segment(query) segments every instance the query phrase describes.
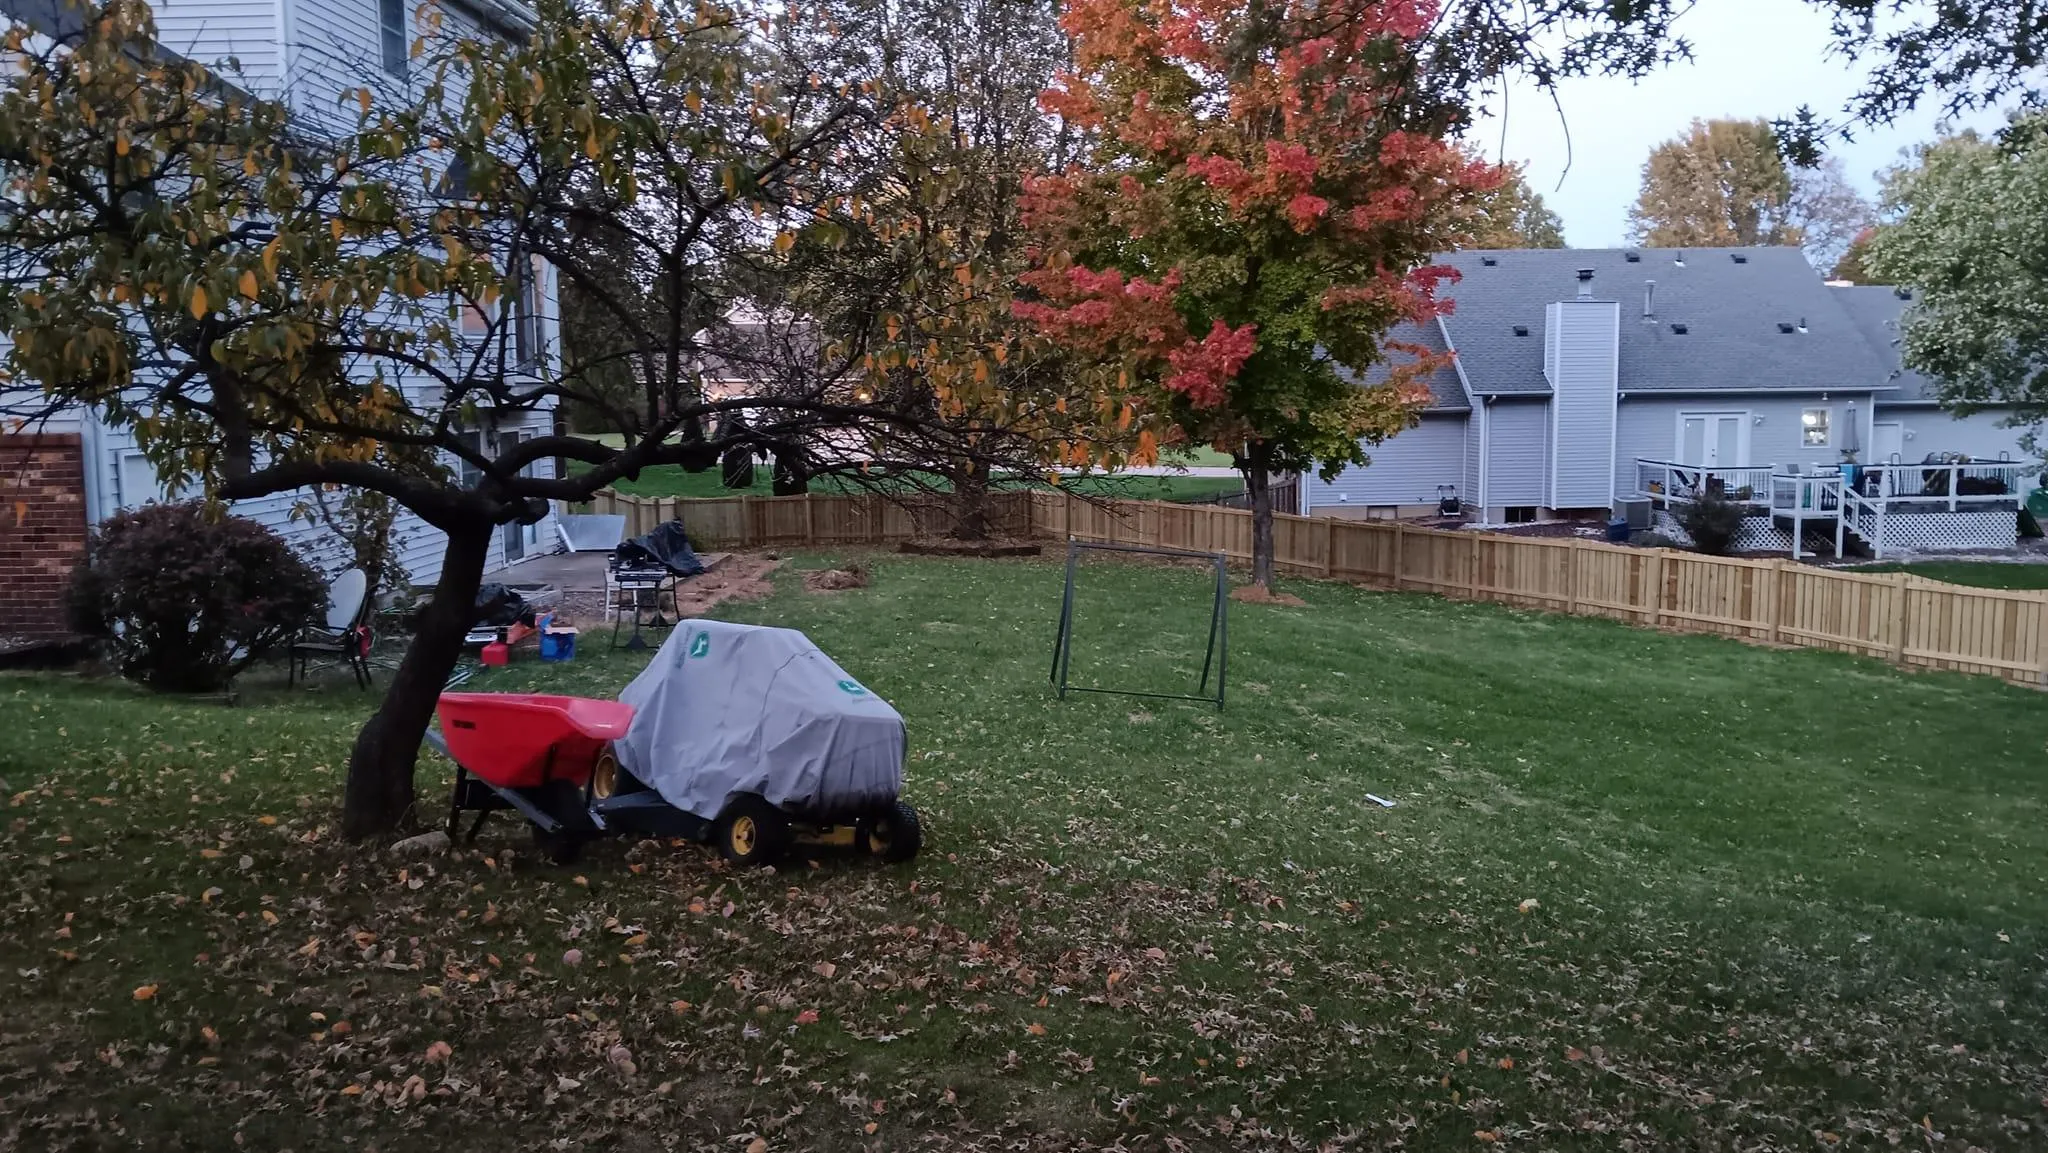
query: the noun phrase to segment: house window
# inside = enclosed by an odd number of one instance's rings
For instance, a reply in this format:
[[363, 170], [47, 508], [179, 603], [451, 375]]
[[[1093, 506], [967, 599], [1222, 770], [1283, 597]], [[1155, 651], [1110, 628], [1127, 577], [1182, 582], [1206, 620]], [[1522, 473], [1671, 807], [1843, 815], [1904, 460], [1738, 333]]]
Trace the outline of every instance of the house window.
[[1805, 448], [1827, 448], [1831, 441], [1831, 408], [1807, 408], [1802, 410], [1801, 419], [1801, 445]]
[[406, 76], [410, 50], [406, 0], [379, 0], [379, 24], [382, 64], [387, 73], [400, 77]]
[[545, 265], [540, 256], [515, 257], [516, 290], [514, 294], [514, 321], [515, 363], [520, 369], [533, 369], [539, 367], [542, 350], [542, 323], [544, 315]]
[[1536, 506], [1507, 506], [1504, 516], [1506, 523], [1514, 524], [1533, 523], [1537, 520], [1537, 514], [1538, 510]]

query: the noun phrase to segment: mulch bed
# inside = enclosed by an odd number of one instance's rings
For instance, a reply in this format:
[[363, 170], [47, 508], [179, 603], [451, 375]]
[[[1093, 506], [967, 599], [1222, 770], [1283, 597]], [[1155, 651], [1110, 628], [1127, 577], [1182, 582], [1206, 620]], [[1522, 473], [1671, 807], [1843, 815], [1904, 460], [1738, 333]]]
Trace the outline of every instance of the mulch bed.
[[1041, 542], [1011, 539], [993, 539], [974, 541], [945, 538], [926, 538], [901, 542], [899, 551], [906, 554], [932, 556], [977, 557], [981, 558], [1035, 556], [1042, 554], [1043, 546]]

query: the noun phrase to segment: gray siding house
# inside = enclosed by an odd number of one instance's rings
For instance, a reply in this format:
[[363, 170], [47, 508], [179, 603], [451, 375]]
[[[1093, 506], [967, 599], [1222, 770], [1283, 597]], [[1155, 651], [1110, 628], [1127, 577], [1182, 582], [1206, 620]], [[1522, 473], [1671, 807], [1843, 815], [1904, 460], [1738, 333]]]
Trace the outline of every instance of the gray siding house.
[[[408, 0], [156, 0], [153, 6], [161, 46], [216, 69], [234, 85], [266, 98], [284, 101], [295, 116], [313, 128], [332, 130], [352, 122], [354, 104], [342, 108], [341, 93], [361, 85], [389, 94], [413, 93], [432, 80], [408, 61], [412, 40], [429, 31], [429, 11]], [[181, 495], [165, 492], [129, 430], [105, 424], [89, 412], [75, 410], [47, 423], [48, 431], [80, 435], [85, 458], [84, 503], [89, 525], [128, 508]], [[347, 563], [340, 539], [319, 516], [323, 493], [302, 490], [236, 502], [231, 511], [265, 524], [301, 548], [324, 569], [338, 569]], [[436, 8], [444, 33], [525, 37], [536, 19], [524, 0], [453, 0]], [[535, 343], [529, 366], [537, 383], [559, 348], [559, 314], [554, 271], [537, 263], [532, 292], [515, 304], [530, 316]], [[414, 584], [428, 584], [438, 578], [445, 536], [403, 509], [393, 530], [394, 545]], [[555, 406], [551, 399], [527, 411], [478, 414], [472, 430], [489, 451], [554, 432]], [[553, 514], [536, 525], [504, 525], [493, 543], [486, 569], [496, 570], [554, 547]], [[0, 0], [0, 18], [52, 33], [76, 25], [76, 6], [66, 0]], [[398, 383], [415, 403], [426, 405], [438, 388], [428, 377], [400, 376]], [[532, 465], [535, 475], [552, 475], [552, 459]]]
[[1450, 314], [1398, 335], [1456, 356], [1430, 379], [1431, 397], [1418, 425], [1371, 449], [1372, 462], [1326, 483], [1310, 476], [1302, 486], [1302, 512], [1313, 516], [1388, 517], [1428, 514], [1455, 492], [1469, 522], [1501, 524], [1628, 508], [1673, 532], [1672, 505], [1711, 488], [1752, 505], [1744, 546], [1791, 549], [1801, 535], [1858, 537], [1877, 551], [1918, 547], [1992, 547], [2012, 544], [2015, 507], [2038, 476], [2000, 410], [1956, 418], [1935, 403], [1932, 386], [1900, 366], [1896, 325], [1910, 298], [1889, 288], [1830, 286], [1791, 248], [1465, 251], [1439, 258], [1462, 274], [1444, 293], [1454, 301]]

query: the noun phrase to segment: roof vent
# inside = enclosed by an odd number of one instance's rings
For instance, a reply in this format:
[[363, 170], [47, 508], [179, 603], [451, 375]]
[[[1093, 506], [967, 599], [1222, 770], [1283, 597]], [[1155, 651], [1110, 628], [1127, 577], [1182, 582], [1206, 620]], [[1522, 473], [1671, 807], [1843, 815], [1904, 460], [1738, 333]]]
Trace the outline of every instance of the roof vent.
[[1730, 256], [1733, 263], [1738, 264], [1746, 264], [1748, 261], [1748, 255], [1741, 253], [1731, 253]]
[[1687, 323], [1673, 322], [1670, 327], [1673, 333], [1679, 335], [1685, 335], [1689, 331]]
[[1640, 252], [1630, 251], [1624, 254], [1625, 261], [1629, 263], [1638, 263], [1642, 260]]
[[1525, 325], [1513, 325], [1513, 334], [1518, 337], [1525, 337], [1529, 335], [1529, 328]]
[[1893, 289], [1893, 292], [1896, 297], [1903, 300], [1911, 300], [1914, 294], [1910, 288], [1901, 286]]
[[1808, 332], [1807, 322], [1805, 317], [1800, 317], [1797, 323], [1797, 332], [1803, 334]]
[[1675, 251], [1673, 262], [1676, 267], [1685, 267], [1685, 260], [1683, 250]]
[[1491, 267], [1496, 266], [1498, 262], [1496, 257], [1490, 256], [1481, 256], [1482, 266]]
[[1795, 325], [1789, 322], [1778, 322], [1777, 327], [1778, 331], [1782, 334], [1793, 334], [1796, 330]]
[[1578, 290], [1578, 299], [1587, 300], [1592, 299], [1592, 282], [1594, 275], [1594, 270], [1589, 268], [1582, 268], [1577, 270]]

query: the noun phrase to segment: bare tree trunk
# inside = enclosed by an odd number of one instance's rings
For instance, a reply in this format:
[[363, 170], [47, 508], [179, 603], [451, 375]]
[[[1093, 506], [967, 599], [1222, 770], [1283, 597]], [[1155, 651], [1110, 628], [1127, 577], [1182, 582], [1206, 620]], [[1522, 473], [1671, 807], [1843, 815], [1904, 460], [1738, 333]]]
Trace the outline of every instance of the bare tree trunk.
[[1247, 461], [1240, 467], [1245, 479], [1252, 513], [1253, 577], [1255, 583], [1270, 592], [1274, 573], [1274, 554], [1275, 550], [1273, 512], [1268, 472], [1259, 462]]
[[414, 767], [421, 743], [447, 678], [461, 654], [495, 525], [475, 524], [450, 533], [432, 600], [419, 613], [414, 637], [377, 711], [359, 732], [350, 757], [343, 807], [343, 834], [357, 840], [401, 828], [414, 804]]
[[987, 464], [970, 462], [952, 478], [955, 496], [955, 523], [951, 536], [959, 540], [978, 541], [986, 539], [989, 534], [989, 495], [990, 473]]

